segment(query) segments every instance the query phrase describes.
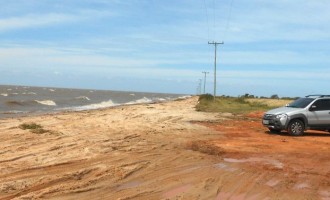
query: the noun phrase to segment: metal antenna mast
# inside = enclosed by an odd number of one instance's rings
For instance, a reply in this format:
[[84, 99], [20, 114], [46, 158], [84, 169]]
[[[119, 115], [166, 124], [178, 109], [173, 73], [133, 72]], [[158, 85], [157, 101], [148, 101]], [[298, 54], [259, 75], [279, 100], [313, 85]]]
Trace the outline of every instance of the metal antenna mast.
[[203, 93], [205, 94], [206, 80], [206, 74], [209, 74], [209, 72], [204, 71], [201, 73], [204, 73], [204, 89]]
[[212, 41], [214, 42], [208, 42], [208, 44], [211, 44], [215, 46], [215, 54], [214, 69], [214, 100], [215, 102], [216, 94], [216, 66], [217, 50], [217, 45], [222, 44], [224, 44], [224, 42], [218, 43], [220, 42], [216, 42]]

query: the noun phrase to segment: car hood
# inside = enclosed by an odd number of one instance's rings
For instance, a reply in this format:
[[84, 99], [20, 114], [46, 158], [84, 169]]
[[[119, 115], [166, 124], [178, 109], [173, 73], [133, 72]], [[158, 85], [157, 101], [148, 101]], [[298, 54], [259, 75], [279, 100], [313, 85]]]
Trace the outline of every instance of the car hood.
[[271, 114], [275, 115], [279, 114], [292, 112], [295, 111], [303, 109], [301, 108], [284, 107], [281, 107], [279, 108], [273, 109], [266, 112], [265, 114]]

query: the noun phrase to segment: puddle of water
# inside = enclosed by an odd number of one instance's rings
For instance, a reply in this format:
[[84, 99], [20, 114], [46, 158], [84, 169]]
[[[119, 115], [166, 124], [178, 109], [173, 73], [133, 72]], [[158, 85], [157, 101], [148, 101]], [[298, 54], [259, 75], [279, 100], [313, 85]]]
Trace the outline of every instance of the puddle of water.
[[225, 158], [224, 159], [225, 162], [235, 163], [239, 163], [254, 162], [262, 162], [270, 164], [277, 168], [282, 169], [284, 165], [280, 161], [271, 159], [263, 158], [255, 158], [251, 157], [253, 158], [241, 159]]
[[280, 180], [279, 180], [274, 179], [270, 180], [265, 184], [271, 187], [273, 187], [277, 185], [280, 181]]
[[308, 188], [310, 187], [308, 183], [298, 183], [300, 184], [296, 184], [294, 187], [294, 189], [298, 189], [296, 190]]
[[218, 168], [222, 169], [226, 171], [233, 172], [239, 169], [235, 168], [229, 166], [224, 163], [218, 163], [213, 165], [217, 168]]
[[243, 159], [239, 160], [239, 159], [228, 158], [224, 158], [224, 161], [232, 163], [240, 163], [249, 162], [249, 159]]

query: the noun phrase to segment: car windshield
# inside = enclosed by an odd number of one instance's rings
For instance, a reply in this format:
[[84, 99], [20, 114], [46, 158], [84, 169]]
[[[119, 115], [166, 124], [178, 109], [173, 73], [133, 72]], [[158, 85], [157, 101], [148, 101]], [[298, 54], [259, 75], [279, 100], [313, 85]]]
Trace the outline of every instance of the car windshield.
[[289, 104], [288, 105], [287, 107], [300, 108], [304, 108], [311, 103], [314, 99], [315, 98], [300, 98], [296, 100]]

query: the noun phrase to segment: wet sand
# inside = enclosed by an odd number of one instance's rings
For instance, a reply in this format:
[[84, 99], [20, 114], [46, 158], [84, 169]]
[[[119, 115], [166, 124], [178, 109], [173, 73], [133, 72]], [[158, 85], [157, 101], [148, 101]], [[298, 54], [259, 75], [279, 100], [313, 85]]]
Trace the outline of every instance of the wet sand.
[[[271, 135], [260, 124], [260, 113], [248, 116], [234, 116], [229, 113], [206, 113], [194, 111], [198, 99], [195, 97], [184, 100], [153, 104], [146, 104], [116, 107], [100, 110], [64, 113], [0, 120], [0, 199], [167, 199], [229, 199], [233, 200], [246, 199], [330, 199], [330, 134], [312, 132], [303, 137], [291, 137], [283, 134], [279, 135]], [[39, 134], [20, 129], [19, 124], [36, 122], [49, 132]]]

